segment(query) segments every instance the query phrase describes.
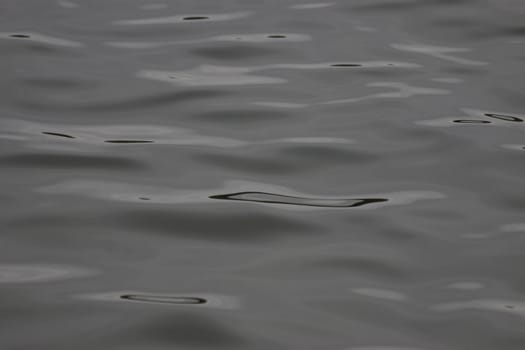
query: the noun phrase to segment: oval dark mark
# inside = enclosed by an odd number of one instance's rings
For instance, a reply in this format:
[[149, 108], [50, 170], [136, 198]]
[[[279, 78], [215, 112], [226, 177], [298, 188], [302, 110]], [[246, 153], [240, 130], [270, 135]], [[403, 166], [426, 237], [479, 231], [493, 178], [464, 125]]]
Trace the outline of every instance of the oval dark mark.
[[151, 199], [147, 197], [146, 197], [139, 197], [140, 200], [144, 200], [147, 201]]
[[10, 36], [10, 37], [15, 38], [30, 38], [30, 36], [25, 34], [13, 34], [11, 35]]
[[331, 64], [332, 67], [362, 67], [362, 65], [360, 64], [350, 64], [342, 63], [340, 64]]
[[452, 122], [457, 123], [474, 124], [487, 124], [491, 123], [490, 121], [480, 120], [463, 120], [457, 119], [459, 120], [455, 120]]
[[512, 122], [523, 122], [523, 119], [517, 117], [506, 115], [490, 113], [485, 113], [484, 115], [488, 117], [502, 120]]
[[76, 138], [70, 135], [60, 133], [50, 132], [42, 132], [42, 134], [53, 136], [55, 136], [67, 138], [73, 139]]
[[189, 297], [167, 296], [154, 295], [138, 294], [127, 294], [125, 295], [121, 295], [121, 299], [129, 300], [133, 301], [142, 302], [154, 303], [171, 304], [182, 304], [189, 305], [204, 304], [207, 302], [206, 299], [198, 297]]
[[267, 38], [286, 38], [286, 36], [284, 35], [268, 35]]
[[505, 305], [506, 308], [510, 309], [514, 309], [515, 307], [512, 305]]
[[188, 17], [184, 17], [183, 20], [204, 20], [209, 19], [209, 17], [203, 16], [190, 16]]
[[119, 143], [123, 144], [138, 143], [152, 143], [155, 141], [145, 140], [107, 140], [103, 142], [110, 143]]
[[208, 198], [213, 199], [242, 201], [281, 204], [303, 206], [322, 207], [345, 208], [362, 206], [373, 203], [385, 202], [389, 199], [381, 198], [361, 198], [339, 199], [311, 198], [297, 197], [261, 192], [240, 192], [236, 193], [220, 195], [214, 195]]

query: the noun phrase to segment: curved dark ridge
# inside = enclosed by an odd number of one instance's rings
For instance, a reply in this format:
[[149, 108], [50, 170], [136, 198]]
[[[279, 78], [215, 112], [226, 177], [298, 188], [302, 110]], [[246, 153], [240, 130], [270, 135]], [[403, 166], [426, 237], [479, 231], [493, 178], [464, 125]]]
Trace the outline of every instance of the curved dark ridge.
[[76, 138], [70, 135], [60, 133], [50, 132], [42, 132], [42, 134], [61, 137], [73, 139]]
[[331, 64], [332, 67], [362, 67], [362, 65], [360, 64], [344, 63], [339, 63], [337, 64]]
[[505, 121], [516, 122], [523, 122], [523, 119], [517, 117], [506, 115], [491, 113], [485, 113], [484, 115], [488, 117]]
[[30, 36], [25, 34], [13, 34], [11, 35], [10, 36], [10, 37], [15, 38], [30, 38]]
[[129, 300], [133, 301], [155, 303], [170, 304], [184, 304], [188, 305], [199, 304], [204, 304], [208, 301], [206, 299], [198, 297], [188, 297], [166, 296], [155, 295], [139, 294], [126, 294], [119, 297], [122, 299]]
[[477, 124], [487, 124], [491, 123], [490, 121], [480, 120], [471, 120], [463, 119], [465, 120], [458, 119], [453, 121], [454, 123]]
[[119, 143], [123, 144], [134, 143], [152, 143], [155, 141], [147, 140], [106, 140], [105, 143]]
[[208, 198], [213, 199], [242, 201], [279, 204], [294, 205], [302, 206], [323, 207], [344, 208], [364, 206], [364, 205], [389, 201], [385, 198], [362, 198], [340, 199], [312, 198], [308, 198], [282, 195], [262, 192], [240, 192], [221, 195], [214, 195]]
[[188, 17], [184, 17], [183, 20], [202, 20], [209, 19], [209, 17], [203, 16], [190, 16]]

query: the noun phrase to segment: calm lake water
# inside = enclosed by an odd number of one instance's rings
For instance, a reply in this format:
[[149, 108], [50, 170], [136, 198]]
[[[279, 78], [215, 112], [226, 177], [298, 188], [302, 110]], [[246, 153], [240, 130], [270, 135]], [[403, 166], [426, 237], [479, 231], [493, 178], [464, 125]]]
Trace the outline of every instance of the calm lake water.
[[0, 5], [0, 171], [2, 209], [0, 213], [0, 349], [5, 350], [48, 349], [59, 350], [271, 349], [280, 350], [525, 350], [525, 2], [521, 0], [338, 0], [317, 3], [294, 0], [88, 0], [1, 0]]

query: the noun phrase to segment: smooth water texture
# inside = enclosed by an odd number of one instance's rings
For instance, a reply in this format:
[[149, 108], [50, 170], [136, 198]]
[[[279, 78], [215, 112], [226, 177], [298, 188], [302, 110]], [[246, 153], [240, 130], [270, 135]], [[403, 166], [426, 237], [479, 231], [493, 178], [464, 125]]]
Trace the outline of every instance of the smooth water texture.
[[525, 81], [525, 1], [519, 0], [338, 0], [330, 2], [297, 0], [4, 0], [0, 2], [0, 199], [3, 205], [0, 214], [0, 350], [52, 349], [59, 350], [271, 349], [276, 350], [525, 350]]

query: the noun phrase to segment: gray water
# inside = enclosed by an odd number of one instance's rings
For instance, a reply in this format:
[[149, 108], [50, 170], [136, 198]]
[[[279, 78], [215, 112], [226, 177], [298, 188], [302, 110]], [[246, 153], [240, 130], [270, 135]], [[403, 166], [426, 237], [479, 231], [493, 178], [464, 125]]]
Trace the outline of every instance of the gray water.
[[525, 3], [521, 0], [337, 0], [321, 3], [284, 0], [179, 0], [170, 2], [139, 0], [1, 0], [0, 5], [0, 176], [2, 209], [0, 213], [0, 349], [151, 350], [164, 349], [525, 350], [525, 157]]

